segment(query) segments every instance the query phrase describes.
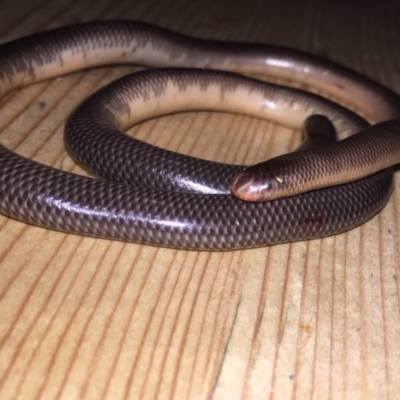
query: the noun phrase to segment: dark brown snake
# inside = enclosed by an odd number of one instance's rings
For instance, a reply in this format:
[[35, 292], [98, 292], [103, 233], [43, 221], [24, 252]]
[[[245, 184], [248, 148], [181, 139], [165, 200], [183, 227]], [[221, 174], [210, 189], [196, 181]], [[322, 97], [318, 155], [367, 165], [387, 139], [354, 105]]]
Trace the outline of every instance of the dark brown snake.
[[[394, 93], [378, 84], [345, 68], [306, 53], [260, 44], [216, 42], [192, 38], [139, 22], [110, 21], [89, 23], [53, 30], [0, 45], [0, 96], [31, 83], [95, 66], [128, 63], [161, 68], [130, 75], [101, 90], [81, 105], [70, 118], [66, 127], [65, 143], [73, 158], [94, 175], [106, 180], [91, 179], [58, 170], [26, 159], [0, 145], [0, 212], [12, 218], [51, 229], [90, 236], [185, 249], [223, 250], [255, 247], [326, 236], [345, 231], [369, 219], [385, 205], [391, 193], [393, 172], [389, 167], [399, 161], [400, 125], [399, 119], [400, 100]], [[261, 203], [247, 203], [231, 195], [231, 180], [243, 167], [209, 162], [163, 150], [128, 137], [122, 131], [134, 123], [168, 113], [201, 109], [235, 112], [268, 119], [297, 129], [309, 115], [322, 114], [329, 118], [338, 132], [347, 138], [336, 143], [300, 151], [269, 161], [262, 168], [257, 166], [236, 176], [232, 190], [241, 197], [257, 200], [310, 190], [305, 193]], [[231, 73], [231, 71], [290, 79], [323, 92], [354, 107], [373, 122], [390, 121], [368, 127], [368, 123], [347, 109], [309, 93], [261, 82]], [[199, 69], [169, 69], [164, 67], [195, 68]]]

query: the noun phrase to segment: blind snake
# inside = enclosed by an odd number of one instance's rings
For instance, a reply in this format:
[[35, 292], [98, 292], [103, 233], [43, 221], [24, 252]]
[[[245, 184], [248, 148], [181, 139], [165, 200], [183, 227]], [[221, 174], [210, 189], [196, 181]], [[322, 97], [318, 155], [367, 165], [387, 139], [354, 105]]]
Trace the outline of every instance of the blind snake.
[[[97, 92], [78, 107], [66, 123], [65, 144], [72, 157], [93, 175], [102, 179], [84, 177], [39, 164], [0, 146], [0, 213], [25, 222], [51, 229], [96, 237], [169, 247], [200, 250], [225, 250], [255, 247], [332, 235], [353, 228], [375, 215], [386, 203], [391, 193], [393, 176], [392, 165], [398, 162], [400, 145], [399, 96], [369, 79], [336, 64], [303, 52], [262, 44], [219, 42], [193, 38], [140, 22], [124, 21], [102, 21], [64, 27], [19, 39], [0, 45], [0, 96], [35, 82], [97, 66], [128, 63], [157, 68], [145, 70], [123, 78]], [[240, 113], [262, 118], [297, 129], [307, 117], [316, 114], [326, 115], [344, 139], [336, 143], [300, 151], [268, 161], [266, 165], [250, 169], [205, 161], [160, 149], [127, 136], [122, 131], [135, 123], [168, 113], [204, 109]], [[345, 108], [311, 93], [258, 81], [238, 74], [254, 74], [293, 80], [298, 84], [305, 85], [350, 105], [376, 124], [371, 127], [364, 119]], [[231, 195], [232, 178], [236, 175], [232, 191], [248, 200], [270, 200], [274, 195], [289, 196], [264, 202], [245, 202]], [[270, 178], [266, 191], [259, 191], [260, 179]]]

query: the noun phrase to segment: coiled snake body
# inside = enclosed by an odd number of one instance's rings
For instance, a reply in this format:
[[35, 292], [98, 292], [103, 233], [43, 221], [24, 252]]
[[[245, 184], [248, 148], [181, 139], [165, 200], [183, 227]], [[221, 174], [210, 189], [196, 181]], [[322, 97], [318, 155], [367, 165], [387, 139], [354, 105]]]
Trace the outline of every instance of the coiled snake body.
[[[0, 45], [0, 92], [2, 96], [14, 89], [45, 79], [99, 65], [129, 63], [160, 68], [130, 75], [99, 91], [76, 110], [67, 123], [65, 143], [73, 158], [95, 175], [107, 180], [87, 178], [51, 168], [26, 159], [0, 145], [0, 212], [18, 220], [56, 230], [104, 238], [177, 248], [223, 250], [253, 247], [326, 236], [345, 231], [369, 219], [388, 201], [392, 186], [392, 171], [389, 167], [399, 160], [400, 141], [399, 98], [386, 88], [342, 67], [301, 52], [265, 45], [215, 42], [191, 38], [139, 22], [119, 21], [102, 21], [72, 26], [42, 33]], [[298, 152], [270, 164], [269, 170], [274, 184], [289, 183], [297, 187], [294, 193], [312, 189], [308, 192], [265, 202], [247, 203], [231, 195], [232, 176], [242, 171], [242, 167], [208, 162], [162, 150], [131, 138], [120, 132], [134, 123], [170, 112], [200, 109], [230, 111], [266, 118], [298, 129], [303, 120], [312, 114], [323, 114], [331, 119], [337, 131], [349, 138], [332, 145]], [[293, 79], [349, 103], [375, 122], [391, 120], [367, 129], [368, 123], [348, 110], [320, 97], [301, 91], [277, 86], [236, 75], [232, 71]]]

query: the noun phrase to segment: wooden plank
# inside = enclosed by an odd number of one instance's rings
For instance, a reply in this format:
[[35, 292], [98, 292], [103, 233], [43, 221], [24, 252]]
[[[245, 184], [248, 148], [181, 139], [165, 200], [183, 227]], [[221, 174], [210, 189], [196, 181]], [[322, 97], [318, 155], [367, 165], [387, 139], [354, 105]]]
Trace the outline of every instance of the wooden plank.
[[[399, 397], [400, 348], [397, 343], [400, 332], [400, 244], [400, 180], [396, 175], [396, 189], [387, 207], [368, 223], [345, 234], [324, 239], [251, 250], [221, 253], [188, 252], [98, 240], [49, 231], [0, 217], [0, 399], [159, 399], [261, 399], [316, 398], [387, 399]], [[400, 57], [396, 48], [400, 39], [395, 0], [380, 2], [344, 2], [340, 1], [268, 2], [260, 0], [217, 2], [208, 0], [187, 2], [181, 0], [100, 2], [91, 0], [75, 2], [32, 0], [28, 6], [21, 0], [1, 0], [0, 5], [0, 42], [52, 27], [95, 19], [128, 18], [151, 22], [189, 34], [216, 39], [267, 42], [307, 50], [342, 63], [372, 77], [400, 92]], [[82, 99], [102, 85], [135, 69], [125, 67], [98, 69], [31, 86], [8, 96], [0, 104], [0, 143], [28, 157], [65, 170], [83, 173], [66, 154], [62, 141], [63, 121]], [[153, 144], [192, 155], [225, 162], [250, 163], [293, 149], [298, 142], [297, 133], [264, 121], [233, 115], [201, 112], [176, 115], [150, 121], [130, 129], [130, 133]]]

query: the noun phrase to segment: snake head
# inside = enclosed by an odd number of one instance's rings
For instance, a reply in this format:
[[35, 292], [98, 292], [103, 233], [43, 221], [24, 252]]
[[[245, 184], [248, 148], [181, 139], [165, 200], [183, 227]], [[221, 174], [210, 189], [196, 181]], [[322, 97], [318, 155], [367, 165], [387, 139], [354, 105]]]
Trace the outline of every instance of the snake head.
[[265, 202], [277, 198], [277, 193], [279, 193], [280, 185], [283, 181], [283, 179], [280, 175], [272, 174], [264, 169], [256, 168], [257, 166], [250, 167], [242, 171], [235, 176], [232, 183], [231, 188], [232, 193], [239, 199], [250, 202]]

